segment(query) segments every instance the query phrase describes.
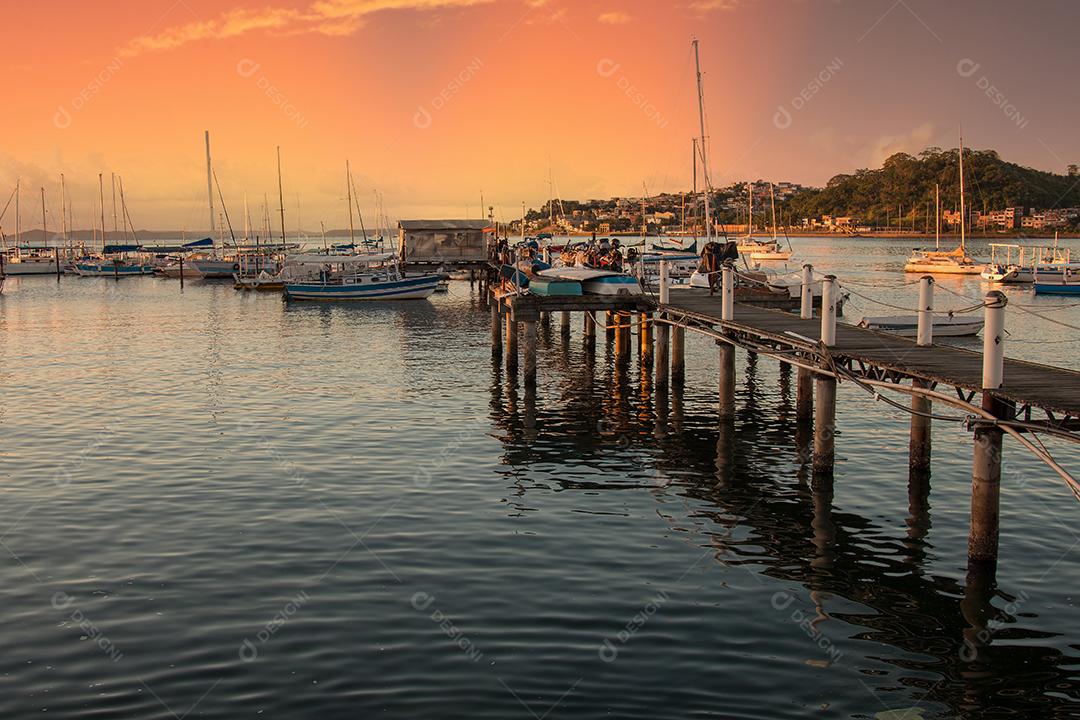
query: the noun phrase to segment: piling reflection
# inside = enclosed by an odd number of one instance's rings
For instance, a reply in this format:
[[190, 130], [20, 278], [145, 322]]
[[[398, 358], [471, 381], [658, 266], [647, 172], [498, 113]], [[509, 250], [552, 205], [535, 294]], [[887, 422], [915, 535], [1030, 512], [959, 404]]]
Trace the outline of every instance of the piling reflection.
[[[566, 375], [526, 404], [525, 418], [515, 415], [513, 401], [495, 401], [498, 393], [510, 394], [493, 376], [492, 422], [502, 430], [505, 462], [527, 476], [532, 463], [558, 464], [568, 459], [615, 471], [585, 480], [559, 478], [562, 490], [628, 490], [625, 477], [639, 474], [644, 453], [654, 475], [665, 479], [659, 494], [667, 506], [674, 495], [712, 509], [694, 509], [695, 516], [711, 518], [721, 532], [707, 533], [718, 561], [803, 586], [814, 607], [810, 626], [828, 623], [830, 634], [866, 641], [866, 661], [872, 664], [884, 659], [896, 670], [864, 679], [867, 688], [892, 702], [944, 706], [950, 715], [978, 717], [991, 709], [1004, 715], [1047, 714], [1050, 693], [1070, 694], [1073, 659], [1047, 645], [1024, 644], [1025, 632], [1017, 622], [1017, 603], [995, 586], [993, 565], [972, 564], [964, 585], [941, 575], [925, 572], [930, 525], [930, 475], [913, 471], [909, 478], [907, 530], [898, 535], [878, 519], [835, 507], [833, 475], [811, 472], [813, 426], [792, 413], [790, 392], [765, 393], [761, 361], [747, 360], [734, 421], [718, 422], [711, 399], [703, 395], [689, 402], [681, 385], [654, 393], [648, 373], [629, 373], [612, 355], [591, 364], [584, 346], [570, 350]], [[1008, 648], [994, 648], [994, 627], [1010, 625]], [[666, 508], [657, 511], [675, 525], [686, 521]], [[657, 495], [656, 485], [642, 484]], [[883, 654], [882, 643], [895, 649]]]

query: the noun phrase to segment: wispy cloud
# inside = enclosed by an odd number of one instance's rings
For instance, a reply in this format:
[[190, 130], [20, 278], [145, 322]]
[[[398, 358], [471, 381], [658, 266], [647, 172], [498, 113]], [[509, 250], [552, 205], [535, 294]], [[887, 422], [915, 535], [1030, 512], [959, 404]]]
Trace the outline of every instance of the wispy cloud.
[[619, 11], [610, 11], [599, 15], [598, 20], [600, 23], [617, 25], [631, 22], [631, 17], [626, 13]]
[[735, 9], [741, 5], [745, 4], [750, 0], [693, 0], [688, 7], [693, 11], [701, 13], [705, 13], [717, 10], [731, 10]]
[[320, 34], [334, 36], [350, 35], [361, 27], [367, 16], [384, 11], [403, 10], [431, 11], [444, 8], [463, 7], [492, 3], [496, 0], [316, 0], [306, 9], [271, 7], [260, 9], [238, 9], [225, 12], [213, 19], [189, 23], [135, 38], [119, 50], [122, 56], [128, 57], [148, 52], [174, 49], [197, 41], [229, 39], [255, 31], [270, 31], [282, 34]]

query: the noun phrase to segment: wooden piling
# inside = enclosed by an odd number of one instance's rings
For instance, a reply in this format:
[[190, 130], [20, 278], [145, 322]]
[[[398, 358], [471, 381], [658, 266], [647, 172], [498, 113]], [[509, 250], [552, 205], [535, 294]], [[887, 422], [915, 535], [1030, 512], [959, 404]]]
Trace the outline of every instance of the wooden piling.
[[813, 387], [813, 374], [811, 370], [803, 368], [799, 368], [797, 374], [796, 405], [796, 419], [803, 422], [808, 421], [813, 417], [814, 398]]
[[564, 337], [569, 337], [571, 333], [570, 318], [570, 312], [565, 310], [561, 312], [560, 334]]
[[[1001, 464], [1003, 431], [996, 426], [983, 423], [975, 426], [970, 528], [969, 535], [969, 559], [975, 561], [996, 561], [998, 548]], [[997, 419], [1012, 419], [1011, 406], [993, 393], [1004, 384], [1004, 310], [1008, 300], [1001, 291], [990, 291], [984, 298], [982, 409]]]
[[733, 346], [725, 342], [719, 342], [719, 418], [723, 421], [733, 420], [735, 416], [735, 350]]
[[596, 319], [593, 311], [587, 311], [583, 313], [584, 315], [584, 332], [586, 351], [590, 359], [595, 351], [596, 341]]
[[642, 366], [647, 369], [652, 369], [654, 357], [653, 339], [653, 321], [651, 313], [643, 312], [639, 314], [639, 349]]
[[606, 320], [605, 321], [606, 337], [610, 340], [615, 337], [615, 325], [617, 317], [617, 314], [612, 311], [607, 311], [605, 316]]
[[500, 313], [500, 303], [496, 302], [492, 302], [490, 306], [491, 320], [491, 333], [492, 355], [495, 360], [501, 357], [502, 349], [502, 319]]
[[536, 387], [537, 364], [537, 323], [534, 321], [526, 321], [522, 323], [523, 327], [523, 345], [524, 355], [523, 370], [525, 387], [527, 391]]
[[618, 312], [613, 314], [609, 312], [609, 316], [614, 315], [614, 332], [615, 356], [617, 364], [621, 365], [629, 361], [629, 339], [629, 318], [624, 316], [623, 312]]
[[513, 318], [512, 313], [508, 310], [506, 313], [506, 318], [505, 339], [504, 343], [505, 349], [505, 365], [507, 373], [516, 373], [518, 364], [518, 351], [517, 324]]
[[671, 381], [673, 385], [683, 385], [685, 378], [685, 327], [673, 326], [671, 332]]
[[815, 475], [831, 475], [834, 469], [835, 447], [836, 379], [819, 375], [816, 379], [816, 402], [814, 416], [814, 440], [813, 471]]
[[[913, 394], [911, 402], [910, 436], [909, 447], [909, 469], [914, 470], [928, 470], [930, 466], [931, 454], [931, 419], [929, 415], [932, 409], [932, 402], [927, 398]], [[929, 389], [929, 382], [917, 379], [913, 379], [913, 388]]]
[[655, 353], [655, 381], [658, 393], [662, 391], [666, 392], [669, 383], [670, 367], [670, 346], [669, 342], [670, 334], [670, 326], [665, 322], [661, 322], [657, 327], [657, 335]]

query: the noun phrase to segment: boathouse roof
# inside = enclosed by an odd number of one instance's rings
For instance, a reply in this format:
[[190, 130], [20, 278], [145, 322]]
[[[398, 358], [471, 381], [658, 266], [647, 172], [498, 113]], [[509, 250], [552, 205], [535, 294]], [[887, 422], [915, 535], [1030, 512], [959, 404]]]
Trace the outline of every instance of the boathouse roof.
[[433, 230], [437, 231], [454, 230], [483, 230], [492, 226], [491, 222], [486, 220], [403, 220], [398, 223], [400, 228], [407, 231], [416, 231]]

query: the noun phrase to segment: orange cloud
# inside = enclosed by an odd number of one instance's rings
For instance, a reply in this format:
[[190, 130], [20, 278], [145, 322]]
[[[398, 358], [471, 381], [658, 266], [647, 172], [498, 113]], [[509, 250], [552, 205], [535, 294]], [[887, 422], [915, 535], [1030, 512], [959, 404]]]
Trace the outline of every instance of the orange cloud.
[[193, 42], [233, 38], [253, 31], [271, 30], [286, 34], [318, 34], [340, 36], [351, 34], [361, 27], [366, 16], [379, 12], [397, 10], [431, 10], [487, 4], [496, 0], [317, 0], [305, 11], [289, 8], [240, 9], [229, 11], [212, 20], [194, 22], [168, 29], [156, 34], [137, 37], [120, 49], [121, 56], [128, 57], [147, 52], [173, 49]]
[[604, 12], [598, 17], [598, 21], [605, 24], [624, 24], [631, 21], [631, 17], [626, 13], [619, 11]]

